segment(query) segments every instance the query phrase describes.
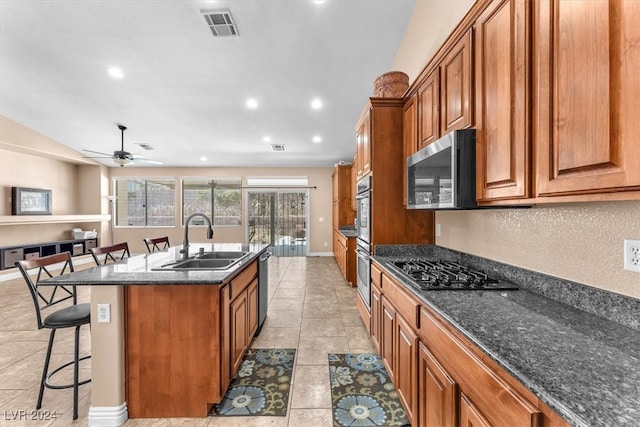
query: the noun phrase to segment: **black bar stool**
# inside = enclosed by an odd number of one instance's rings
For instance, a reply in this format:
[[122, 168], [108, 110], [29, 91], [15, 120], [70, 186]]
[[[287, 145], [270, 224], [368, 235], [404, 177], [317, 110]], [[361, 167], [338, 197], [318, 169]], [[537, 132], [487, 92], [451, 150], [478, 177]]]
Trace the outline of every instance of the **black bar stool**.
[[[61, 264], [60, 275], [74, 271], [70, 253], [66, 252], [58, 254], [15, 262], [26, 282], [34, 303], [38, 329], [51, 329], [36, 409], [41, 409], [42, 403], [44, 388], [59, 389], [74, 388], [74, 396], [73, 419], [78, 419], [78, 386], [91, 382], [91, 378], [79, 382], [79, 361], [87, 359], [92, 356], [79, 357], [79, 348], [80, 326], [90, 324], [90, 303], [77, 304], [76, 286], [46, 286], [38, 287], [39, 280], [54, 276], [50, 272], [55, 264]], [[53, 370], [49, 373], [49, 364], [56, 330], [71, 327], [75, 328], [74, 359]], [[50, 383], [50, 378], [61, 370], [73, 364], [74, 366], [74, 379], [72, 384], [56, 385]], [[43, 319], [44, 313], [43, 311], [66, 300], [71, 300], [72, 305], [50, 313]], [[37, 269], [37, 274], [34, 282], [31, 276]]]
[[168, 235], [163, 237], [155, 238], [147, 238], [143, 239], [149, 253], [166, 250], [170, 247]]
[[[91, 248], [90, 251], [95, 261], [98, 266], [105, 265], [110, 262], [117, 262], [125, 259], [130, 257], [130, 254], [127, 242], [123, 242], [114, 245], [101, 247]], [[104, 255], [102, 262], [100, 259], [100, 255]]]

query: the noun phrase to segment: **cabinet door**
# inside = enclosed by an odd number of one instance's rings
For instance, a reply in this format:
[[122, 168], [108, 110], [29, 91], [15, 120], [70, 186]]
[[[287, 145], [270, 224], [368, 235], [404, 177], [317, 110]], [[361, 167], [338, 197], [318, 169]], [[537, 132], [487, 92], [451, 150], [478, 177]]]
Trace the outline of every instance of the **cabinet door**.
[[553, 0], [533, 3], [534, 11], [533, 27], [534, 79], [537, 84], [533, 91], [534, 127], [533, 140], [537, 155], [536, 192], [538, 196], [596, 192], [600, 190], [615, 191], [626, 187], [640, 185], [640, 102], [640, 42], [640, 2], [633, 0], [618, 0], [604, 1], [582, 0], [568, 1]]
[[248, 301], [247, 303], [248, 311], [247, 315], [248, 323], [248, 328], [247, 345], [250, 343], [252, 338], [257, 330], [258, 324], [258, 281], [256, 277], [252, 283], [247, 290], [247, 297]]
[[403, 319], [401, 315], [396, 314], [395, 335], [394, 373], [396, 389], [399, 397], [403, 404], [408, 417], [410, 421], [415, 421], [416, 408], [417, 378], [416, 374], [417, 364], [417, 354], [418, 340], [416, 335]]
[[394, 339], [396, 316], [395, 310], [388, 300], [383, 295], [381, 298], [381, 308], [382, 306], [380, 324], [380, 342], [381, 354], [383, 362], [391, 380], [395, 385], [394, 369]]
[[222, 311], [221, 320], [221, 374], [220, 395], [223, 397], [235, 372], [232, 372], [232, 364], [235, 360], [232, 359], [231, 328], [231, 318], [230, 295], [230, 285], [226, 284], [221, 290], [220, 294]]
[[439, 111], [440, 107], [439, 72], [437, 68], [429, 75], [421, 85], [418, 91], [418, 114], [419, 136], [419, 149], [425, 147], [440, 137], [440, 124]]
[[247, 336], [248, 327], [247, 322], [247, 315], [248, 311], [247, 302], [247, 293], [245, 289], [230, 305], [231, 325], [231, 344], [232, 376], [234, 375], [242, 362], [244, 351], [248, 343]]
[[371, 130], [370, 132], [371, 113], [369, 109], [362, 117], [357, 130], [356, 137], [357, 161], [357, 179], [367, 174], [371, 170], [370, 157], [371, 159], [370, 148], [370, 138]]
[[528, 41], [529, 3], [517, 0], [499, 0], [491, 3], [479, 17], [476, 23], [475, 55], [476, 61], [476, 120], [477, 186], [476, 192], [478, 200], [505, 199], [530, 197], [530, 173], [529, 104], [529, 45]]
[[381, 322], [382, 312], [381, 297], [381, 293], [377, 286], [372, 284], [371, 289], [371, 315], [370, 334], [373, 342], [378, 353], [381, 353], [380, 340], [381, 342]]
[[455, 44], [440, 64], [441, 106], [441, 134], [443, 135], [453, 130], [469, 127], [473, 124], [472, 85], [472, 65], [471, 61], [472, 39], [471, 29], [459, 42]]
[[492, 426], [483, 415], [479, 410], [470, 400], [467, 396], [462, 393], [460, 395], [460, 427], [490, 427]]
[[357, 211], [357, 198], [356, 200], [357, 190], [358, 169], [357, 160], [357, 155], [353, 158], [353, 163], [351, 169], [351, 197], [350, 195], [351, 203], [351, 208], [354, 212]]
[[454, 427], [456, 424], [456, 392], [457, 386], [453, 380], [440, 364], [421, 342], [419, 345], [419, 365], [418, 378], [419, 384], [418, 393], [419, 421], [418, 425], [422, 427]]
[[412, 155], [418, 150], [417, 131], [417, 95], [412, 96], [404, 106], [403, 113], [403, 166], [402, 170], [403, 190], [403, 206], [407, 206], [407, 183], [406, 162], [406, 158]]

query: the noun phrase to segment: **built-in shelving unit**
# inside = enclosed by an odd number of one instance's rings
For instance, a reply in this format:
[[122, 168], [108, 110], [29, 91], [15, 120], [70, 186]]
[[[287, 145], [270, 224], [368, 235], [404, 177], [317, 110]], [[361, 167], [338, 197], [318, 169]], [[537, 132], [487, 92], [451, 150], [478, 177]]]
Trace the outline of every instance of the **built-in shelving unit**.
[[111, 220], [111, 215], [92, 214], [90, 215], [47, 215], [19, 216], [15, 215], [5, 216], [0, 216], [0, 226], [17, 225], [45, 224], [60, 223], [84, 223], [107, 222]]

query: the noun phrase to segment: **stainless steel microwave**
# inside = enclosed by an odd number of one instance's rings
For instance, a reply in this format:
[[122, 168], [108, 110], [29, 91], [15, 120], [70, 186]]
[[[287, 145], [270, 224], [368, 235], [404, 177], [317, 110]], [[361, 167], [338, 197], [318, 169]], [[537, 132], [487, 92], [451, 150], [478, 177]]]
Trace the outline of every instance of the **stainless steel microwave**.
[[453, 131], [408, 157], [406, 161], [407, 185], [407, 209], [472, 209], [477, 207], [476, 200], [476, 168], [475, 129], [465, 129]]

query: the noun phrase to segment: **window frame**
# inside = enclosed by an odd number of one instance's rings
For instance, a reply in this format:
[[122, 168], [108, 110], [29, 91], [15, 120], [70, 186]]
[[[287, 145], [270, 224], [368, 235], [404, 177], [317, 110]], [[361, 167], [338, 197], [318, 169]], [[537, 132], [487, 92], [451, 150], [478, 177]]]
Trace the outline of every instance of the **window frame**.
[[[210, 208], [212, 213], [211, 218], [213, 227], [242, 227], [244, 222], [243, 219], [243, 207], [244, 203], [243, 198], [243, 176], [188, 176], [184, 177], [180, 177], [180, 191], [181, 223], [184, 228], [187, 217], [185, 214], [185, 181], [207, 181], [211, 182], [222, 181], [222, 182], [237, 181], [239, 194], [238, 201], [238, 220], [237, 224], [217, 224], [213, 212], [215, 212], [215, 185], [211, 187], [210, 198], [211, 205]], [[196, 224], [190, 223], [190, 227], [206, 226], [203, 224]]]
[[[160, 177], [146, 177], [124, 176], [117, 177], [113, 177], [112, 182], [114, 198], [113, 201], [113, 220], [114, 228], [171, 228], [176, 227], [176, 178], [164, 176]], [[144, 224], [128, 225], [130, 224], [118, 224], [118, 210], [119, 206], [118, 197], [118, 181], [135, 181], [144, 182]], [[149, 182], [154, 182], [167, 185], [171, 182], [173, 186], [173, 214], [171, 224], [159, 225], [149, 225], [148, 198], [148, 186]]]

